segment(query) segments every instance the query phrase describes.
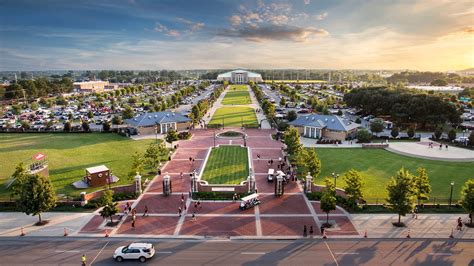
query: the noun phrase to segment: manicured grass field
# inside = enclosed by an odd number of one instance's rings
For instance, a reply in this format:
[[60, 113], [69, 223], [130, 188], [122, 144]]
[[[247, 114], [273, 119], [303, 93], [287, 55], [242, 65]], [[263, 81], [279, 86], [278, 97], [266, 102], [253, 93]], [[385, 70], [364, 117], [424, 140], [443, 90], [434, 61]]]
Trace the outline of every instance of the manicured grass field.
[[341, 175], [352, 168], [362, 172], [365, 183], [364, 194], [369, 202], [374, 201], [377, 197], [379, 202], [385, 198], [387, 193], [385, 188], [391, 176], [395, 175], [399, 169], [403, 167], [415, 175], [417, 167], [423, 167], [427, 169], [432, 187], [431, 198], [443, 199], [445, 203], [450, 195], [450, 182], [455, 181], [453, 196], [456, 200], [460, 198], [460, 189], [469, 178], [474, 178], [474, 163], [470, 162], [463, 163], [438, 161], [421, 159], [398, 155], [385, 150], [375, 149], [363, 149], [321, 148], [316, 150], [322, 165], [322, 172], [315, 182], [322, 185], [324, 177], [330, 177], [332, 172], [338, 173], [341, 177], [337, 179], [337, 186], [342, 188], [345, 184]]
[[[125, 137], [115, 134], [102, 134], [98, 133], [82, 134], [59, 134], [0, 134], [0, 198], [8, 198], [9, 193], [4, 185], [13, 172], [17, 164], [30, 158], [37, 153], [41, 152], [48, 156], [49, 168], [50, 177], [58, 194], [78, 196], [81, 191], [90, 191], [97, 190], [97, 188], [83, 189], [77, 190], [72, 185], [73, 182], [81, 179], [85, 174], [85, 168], [105, 164], [120, 180], [116, 185], [131, 183], [133, 181], [127, 179], [127, 175], [130, 170], [132, 156], [136, 151], [144, 152], [148, 144], [155, 140], [147, 140], [135, 141]], [[145, 173], [140, 173], [145, 178], [151, 178]]]
[[258, 127], [258, 123], [254, 109], [249, 107], [242, 107], [222, 107], [216, 110], [209, 124], [211, 125], [216, 124], [220, 124], [224, 123], [224, 127], [241, 127], [243, 122], [244, 125], [250, 125], [253, 127]]
[[303, 84], [308, 83], [325, 83], [328, 81], [322, 80], [265, 80], [264, 82], [268, 84], [271, 83], [299, 83]]
[[205, 167], [202, 178], [212, 184], [238, 184], [242, 181], [246, 180], [249, 174], [248, 156], [247, 149], [239, 146], [219, 146], [221, 147], [213, 148], [212, 150]]
[[223, 105], [242, 105], [251, 104], [251, 100], [250, 95], [248, 91], [243, 91], [237, 90], [239, 91], [231, 91], [227, 92], [222, 102]]
[[230, 91], [248, 91], [249, 89], [248, 90], [248, 85], [230, 85], [229, 90]]

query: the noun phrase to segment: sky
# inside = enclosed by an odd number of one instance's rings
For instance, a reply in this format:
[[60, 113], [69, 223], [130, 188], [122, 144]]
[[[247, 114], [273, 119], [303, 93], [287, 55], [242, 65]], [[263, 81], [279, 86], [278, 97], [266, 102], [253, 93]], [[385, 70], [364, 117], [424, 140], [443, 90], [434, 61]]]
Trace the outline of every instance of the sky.
[[265, 69], [297, 68], [326, 69], [402, 69], [430, 71], [450, 71], [474, 67], [474, 1], [452, 0], [435, 0], [429, 1], [403, 0], [294, 0], [290, 1], [268, 0], [41, 0], [0, 0], [0, 70], [48, 70], [151, 69], [230, 69], [234, 68]]

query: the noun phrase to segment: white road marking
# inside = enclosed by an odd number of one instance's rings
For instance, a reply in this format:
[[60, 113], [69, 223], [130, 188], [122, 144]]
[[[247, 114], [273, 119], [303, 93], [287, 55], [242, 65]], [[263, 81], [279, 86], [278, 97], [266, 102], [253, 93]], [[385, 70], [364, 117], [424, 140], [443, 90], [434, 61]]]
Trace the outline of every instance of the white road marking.
[[451, 253], [429, 253], [429, 255], [434, 256], [450, 256], [453, 254]]
[[109, 243], [109, 242], [108, 240], [105, 244], [100, 250], [94, 258], [90, 263], [91, 266], [93, 263], [104, 249]]
[[78, 250], [57, 250], [54, 252], [59, 253], [80, 253], [80, 251]]
[[154, 253], [158, 254], [170, 254], [174, 252], [171, 251], [158, 251]]
[[336, 266], [340, 266], [339, 265], [334, 255], [326, 241], [324, 241], [324, 242], [330, 253], [336, 265]]
[[340, 255], [359, 255], [359, 253], [355, 252], [336, 252], [333, 254]]
[[267, 253], [264, 252], [241, 252], [242, 255], [263, 255]]

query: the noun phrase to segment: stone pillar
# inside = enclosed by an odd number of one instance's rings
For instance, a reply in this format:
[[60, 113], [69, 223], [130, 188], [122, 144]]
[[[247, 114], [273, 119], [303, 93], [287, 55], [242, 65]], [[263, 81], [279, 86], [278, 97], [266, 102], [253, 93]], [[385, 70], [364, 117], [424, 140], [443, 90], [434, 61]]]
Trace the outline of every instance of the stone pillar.
[[163, 178], [163, 193], [165, 196], [169, 196], [172, 192], [172, 189], [170, 177], [169, 175], [165, 175]]
[[137, 195], [140, 195], [142, 192], [141, 181], [141, 177], [137, 171], [137, 175], [134, 178], [136, 191]]
[[248, 192], [250, 193], [254, 193], [256, 188], [256, 181], [254, 176], [252, 175], [248, 177]]
[[308, 173], [306, 177], [304, 189], [305, 194], [306, 193], [311, 193], [312, 191], [312, 179], [313, 179], [309, 172]]
[[277, 196], [278, 197], [283, 195], [284, 194], [284, 190], [283, 177], [282, 175], [278, 175], [275, 180], [275, 196]]
[[88, 193], [85, 192], [81, 192], [80, 195], [81, 202], [81, 206], [83, 206], [87, 204], [88, 202], [86, 198], [86, 194]]
[[198, 178], [196, 172], [194, 171], [191, 175], [191, 191], [192, 193], [197, 192], [198, 192]]

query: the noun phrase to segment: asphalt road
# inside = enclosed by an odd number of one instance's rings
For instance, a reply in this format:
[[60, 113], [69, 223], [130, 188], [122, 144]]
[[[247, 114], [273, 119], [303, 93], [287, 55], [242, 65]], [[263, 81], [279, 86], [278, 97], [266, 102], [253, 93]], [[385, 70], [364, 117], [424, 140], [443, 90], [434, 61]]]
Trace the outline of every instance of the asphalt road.
[[[147, 240], [141, 239], [137, 241], [154, 243], [157, 252], [155, 256], [144, 264], [181, 265], [282, 265], [422, 265], [474, 265], [474, 240], [379, 240], [367, 239], [357, 240], [333, 239], [325, 241], [321, 239], [309, 240], [279, 240], [257, 241], [243, 240], [239, 241], [217, 240], [204, 241], [178, 240]], [[113, 253], [116, 248], [134, 241], [129, 239], [101, 238], [37, 238], [29, 237], [17, 238], [0, 238], [0, 265], [80, 265], [82, 254], [86, 254], [88, 265], [110, 265], [115, 264], [138, 265], [138, 262], [115, 262], [112, 258]]]

